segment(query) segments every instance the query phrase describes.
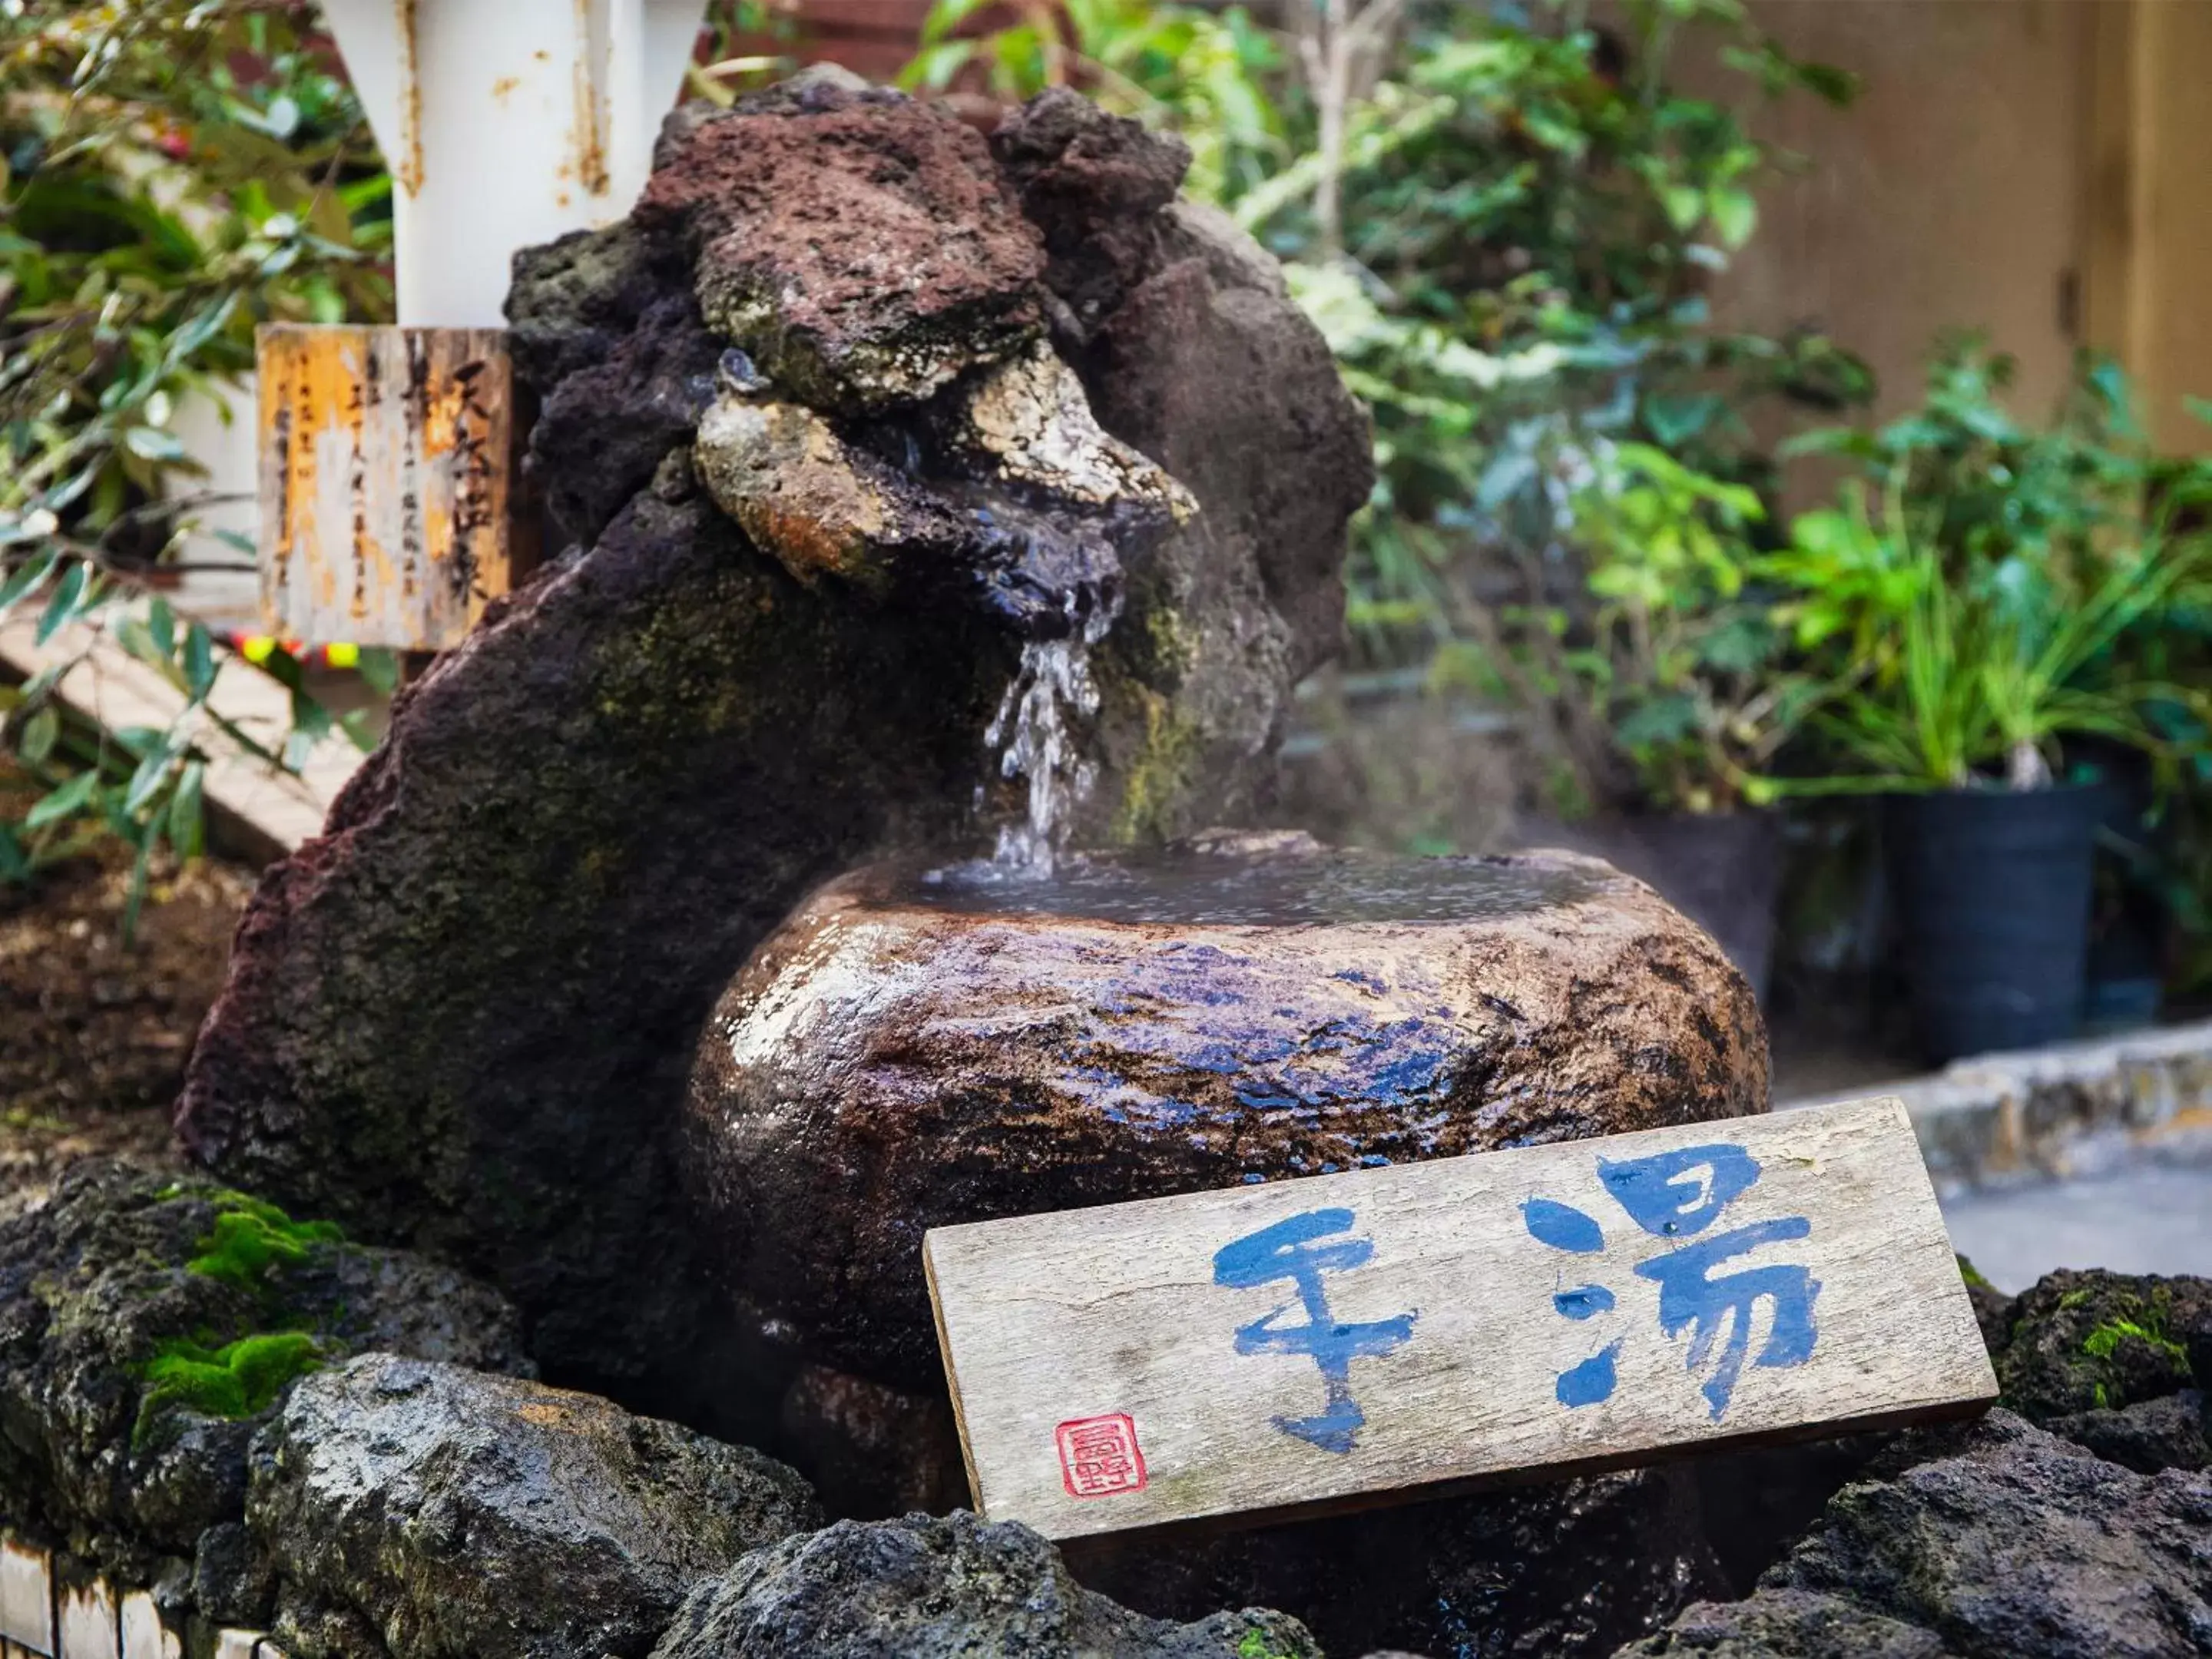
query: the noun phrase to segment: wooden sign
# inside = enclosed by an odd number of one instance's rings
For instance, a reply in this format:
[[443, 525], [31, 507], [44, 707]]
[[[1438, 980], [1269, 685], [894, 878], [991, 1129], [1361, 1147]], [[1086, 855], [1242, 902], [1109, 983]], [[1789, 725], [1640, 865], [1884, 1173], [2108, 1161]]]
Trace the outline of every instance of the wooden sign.
[[263, 616], [271, 632], [312, 645], [341, 642], [413, 651], [439, 651], [458, 643], [489, 600], [510, 591], [535, 563], [534, 515], [515, 500], [522, 428], [503, 331], [382, 326], [268, 325], [258, 331]]
[[1996, 1386], [1904, 1106], [1876, 1100], [936, 1230], [923, 1251], [977, 1510], [1060, 1539], [1232, 1516], [1247, 1522], [1403, 1497], [1520, 1470], [1562, 1475], [1649, 1461], [1662, 1452], [1969, 1413], [1995, 1399]]

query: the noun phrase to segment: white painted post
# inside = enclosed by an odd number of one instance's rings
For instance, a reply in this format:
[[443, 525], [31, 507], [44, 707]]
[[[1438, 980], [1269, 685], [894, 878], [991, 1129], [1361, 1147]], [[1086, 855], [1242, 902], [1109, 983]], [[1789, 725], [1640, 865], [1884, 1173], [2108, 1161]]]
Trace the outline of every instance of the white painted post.
[[95, 1580], [88, 1584], [62, 1588], [58, 1596], [60, 1659], [121, 1659], [120, 1634], [118, 1610], [112, 1592], [104, 1580]]
[[[371, 355], [454, 361], [454, 386], [508, 388], [502, 309], [517, 250], [622, 219], [644, 189], [662, 116], [674, 102], [704, 14], [705, 0], [325, 0], [324, 13], [393, 177], [397, 328], [262, 331], [259, 517], [264, 623], [272, 630], [417, 652], [456, 645], [476, 613], [528, 573], [534, 525], [510, 474], [514, 453], [502, 442], [470, 485], [497, 514], [489, 526], [466, 525], [459, 514], [424, 514], [396, 473], [359, 471], [325, 478], [326, 438], [360, 433], [368, 398], [362, 378]], [[467, 599], [428, 628], [396, 626], [364, 597], [370, 590], [416, 592], [453, 570], [469, 574]], [[301, 334], [321, 335], [331, 373], [293, 380], [281, 400], [272, 392], [272, 366], [302, 357]], [[453, 421], [439, 419], [405, 436], [425, 453], [453, 453]], [[423, 520], [411, 541], [385, 532], [410, 514]], [[307, 612], [282, 600], [295, 589], [323, 596]], [[470, 538], [494, 543], [501, 556], [483, 560]], [[406, 379], [408, 410], [428, 419]]]
[[163, 1627], [156, 1603], [150, 1593], [141, 1590], [125, 1595], [120, 1607], [122, 1659], [181, 1659], [181, 1644], [178, 1637]]
[[675, 98], [705, 10], [705, 0], [325, 0], [324, 10], [393, 177], [398, 320], [407, 325], [462, 328], [500, 326], [511, 258], [516, 249], [623, 217], [644, 185], [661, 116]]
[[0, 1540], [0, 1638], [36, 1655], [51, 1656], [56, 1652], [50, 1560], [46, 1552], [32, 1549], [11, 1540]]

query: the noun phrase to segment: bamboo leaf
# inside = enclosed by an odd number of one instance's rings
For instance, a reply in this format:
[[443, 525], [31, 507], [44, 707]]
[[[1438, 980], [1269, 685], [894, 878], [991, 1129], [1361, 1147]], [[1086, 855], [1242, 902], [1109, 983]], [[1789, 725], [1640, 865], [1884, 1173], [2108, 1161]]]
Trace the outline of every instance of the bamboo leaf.
[[87, 769], [34, 802], [24, 817], [24, 827], [34, 831], [81, 811], [93, 798], [100, 781], [97, 773]]

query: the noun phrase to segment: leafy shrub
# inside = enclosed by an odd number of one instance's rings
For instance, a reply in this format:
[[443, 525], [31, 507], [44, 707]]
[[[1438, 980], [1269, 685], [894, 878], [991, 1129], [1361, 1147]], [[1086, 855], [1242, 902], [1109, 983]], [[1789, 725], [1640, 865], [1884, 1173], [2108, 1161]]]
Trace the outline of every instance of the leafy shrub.
[[1859, 793], [1957, 787], [2001, 778], [2014, 788], [2034, 788], [2081, 766], [2101, 744], [2149, 754], [2171, 783], [2206, 757], [2207, 695], [2195, 664], [2174, 661], [2175, 623], [2212, 605], [2212, 538], [2196, 524], [2212, 499], [2212, 463], [2166, 464], [2154, 456], [2133, 412], [2125, 380], [2112, 363], [2084, 358], [2054, 420], [2025, 426], [2003, 404], [2014, 362], [1968, 335], [1938, 348], [1923, 404], [1873, 432], [1846, 428], [1807, 435], [1795, 447], [1840, 459], [1851, 468], [1838, 505], [1800, 516], [1787, 545], [1759, 561], [1759, 574], [1778, 587], [1777, 611], [1819, 684], [1811, 745], [1790, 787], [1801, 793]]
[[[273, 668], [292, 690], [292, 732], [273, 750], [225, 723], [206, 705], [226, 644], [137, 590], [135, 580], [177, 546], [204, 501], [175, 487], [192, 469], [170, 426], [179, 403], [252, 366], [254, 325], [269, 320], [376, 320], [389, 314], [388, 190], [356, 103], [303, 8], [276, 0], [150, 0], [131, 4], [78, 3], [0, 10], [0, 614], [33, 604], [42, 646], [82, 623], [70, 656], [27, 685], [0, 693], [0, 726], [18, 764], [46, 789], [21, 822], [0, 825], [0, 879], [22, 879], [100, 833], [119, 834], [137, 847], [139, 894], [150, 861], [165, 843], [187, 856], [199, 849], [210, 728], [272, 765], [296, 769], [315, 740], [340, 724], [302, 689], [297, 664], [280, 654]], [[166, 678], [183, 696], [183, 710], [167, 727], [106, 732], [70, 723], [54, 697], [58, 683], [88, 653], [92, 635], [103, 634]]]

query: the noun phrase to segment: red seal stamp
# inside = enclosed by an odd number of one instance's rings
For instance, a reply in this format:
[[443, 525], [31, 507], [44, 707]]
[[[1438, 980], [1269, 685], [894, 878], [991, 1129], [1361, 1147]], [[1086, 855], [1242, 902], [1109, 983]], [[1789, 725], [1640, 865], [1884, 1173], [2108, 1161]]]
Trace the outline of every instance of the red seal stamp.
[[1086, 1498], [1143, 1490], [1148, 1476], [1132, 1419], [1123, 1413], [1062, 1422], [1054, 1431], [1066, 1491], [1073, 1498]]

